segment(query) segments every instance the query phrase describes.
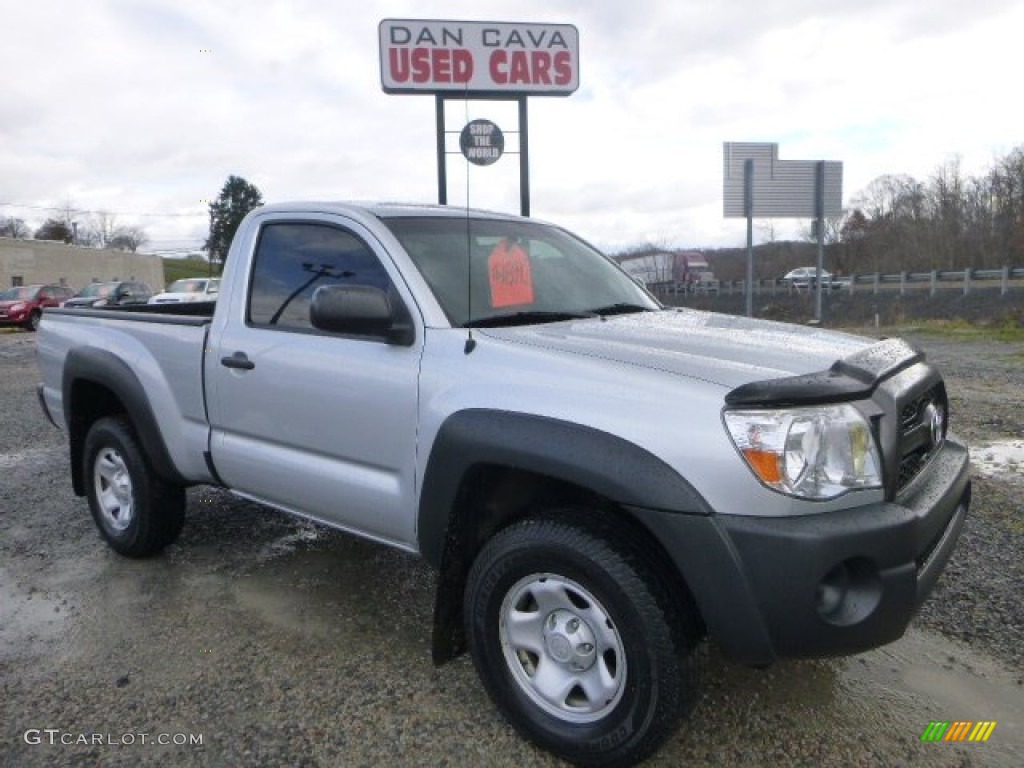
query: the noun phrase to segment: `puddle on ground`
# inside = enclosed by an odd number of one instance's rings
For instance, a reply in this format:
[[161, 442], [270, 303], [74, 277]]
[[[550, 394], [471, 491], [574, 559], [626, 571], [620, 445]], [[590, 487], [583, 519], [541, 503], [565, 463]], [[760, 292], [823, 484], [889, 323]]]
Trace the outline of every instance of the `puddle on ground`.
[[1009, 476], [1020, 478], [1024, 477], [1024, 440], [1004, 440], [971, 448], [971, 463], [980, 474], [990, 477]]
[[913, 713], [917, 739], [930, 721], [991, 721], [997, 724], [990, 739], [984, 744], [978, 743], [947, 745], [964, 751], [964, 760], [973, 758], [992, 768], [1018, 768], [1024, 764], [1024, 671], [1011, 669], [963, 644], [934, 633], [911, 629], [900, 641], [845, 660], [840, 686], [854, 694], [854, 699], [870, 707], [885, 699], [892, 701], [891, 712]]
[[29, 464], [37, 465], [47, 459], [50, 459], [63, 453], [65, 449], [57, 447], [55, 448], [32, 448], [20, 451], [0, 453], [0, 469], [10, 469], [20, 467]]
[[262, 562], [292, 554], [298, 549], [303, 549], [323, 538], [327, 529], [323, 526], [304, 521], [296, 521], [296, 531], [277, 538], [263, 546], [257, 555], [258, 560]]
[[[844, 676], [851, 681], [870, 681], [897, 694], [901, 693], [910, 697], [924, 697], [934, 702], [937, 719], [978, 720], [997, 720], [1005, 731], [1015, 731], [1018, 743], [1024, 743], [1024, 673], [1014, 673], [993, 660], [978, 654], [968, 646], [924, 630], [910, 630], [900, 641], [847, 660]], [[938, 717], [944, 711], [948, 716]]]
[[428, 568], [419, 560], [407, 554], [357, 540], [335, 539], [332, 547], [303, 549], [302, 544], [317, 540], [316, 529], [311, 527], [312, 536], [299, 532], [279, 539], [264, 548], [261, 568], [233, 581], [231, 592], [238, 607], [272, 625], [307, 637], [330, 638], [369, 650], [379, 645], [383, 635], [392, 643], [397, 641], [410, 652], [420, 653], [429, 639], [433, 590]]
[[1020, 768], [1024, 763], [1024, 687], [1021, 673], [964, 645], [928, 631], [911, 629], [897, 642], [856, 656], [813, 660], [783, 660], [764, 670], [750, 669], [727, 661], [713, 648], [707, 669], [703, 707], [737, 708], [740, 722], [793, 730], [792, 738], [815, 740], [815, 728], [826, 738], [839, 722], [882, 755], [902, 755], [905, 761], [893, 760], [890, 764], [923, 764], [930, 746], [919, 739], [931, 721], [993, 721], [998, 723], [987, 743], [940, 744], [933, 765], [984, 766], [988, 768]]
[[14, 583], [9, 571], [0, 569], [0, 663], [19, 657], [43, 655], [48, 643], [61, 637], [69, 616], [67, 600], [51, 591], [33, 588], [23, 589]]

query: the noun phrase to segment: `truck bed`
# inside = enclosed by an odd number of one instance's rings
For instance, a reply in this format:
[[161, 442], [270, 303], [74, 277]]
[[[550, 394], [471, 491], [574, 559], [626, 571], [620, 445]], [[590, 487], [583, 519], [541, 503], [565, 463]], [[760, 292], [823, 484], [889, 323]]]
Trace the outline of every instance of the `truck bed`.
[[209, 432], [203, 383], [203, 366], [211, 315], [214, 303], [177, 305], [141, 305], [129, 308], [77, 309], [54, 309], [45, 311], [37, 341], [37, 352], [43, 383], [41, 394], [48, 412], [56, 423], [66, 428], [65, 399], [71, 396], [69, 381], [77, 366], [96, 366], [100, 361], [121, 360], [131, 368], [107, 367], [108, 375], [115, 377], [114, 385], [139, 386], [146, 394], [174, 465], [188, 482], [208, 482], [213, 479], [203, 457], [208, 447]]
[[78, 315], [85, 314], [102, 313], [96, 316], [108, 316], [115, 314], [144, 315], [148, 320], [154, 315], [168, 315], [176, 317], [203, 317], [207, 319], [211, 319], [217, 302], [209, 301], [207, 302], [190, 302], [113, 306], [93, 309], [89, 308], [72, 308], [50, 309], [50, 313], [63, 312], [69, 312]]

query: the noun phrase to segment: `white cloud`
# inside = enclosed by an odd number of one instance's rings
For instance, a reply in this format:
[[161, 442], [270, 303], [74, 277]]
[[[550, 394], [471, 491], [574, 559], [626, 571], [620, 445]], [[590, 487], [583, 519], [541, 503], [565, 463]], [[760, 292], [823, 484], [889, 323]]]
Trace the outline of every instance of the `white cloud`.
[[[267, 199], [435, 199], [434, 106], [429, 96], [385, 96], [379, 86], [377, 24], [386, 17], [519, 20], [576, 24], [581, 37], [581, 88], [573, 97], [530, 99], [532, 213], [565, 224], [601, 245], [618, 246], [648, 240], [685, 245], [740, 244], [745, 226], [721, 216], [721, 142], [777, 141], [784, 159], [842, 159], [847, 201], [880, 174], [905, 172], [923, 180], [951, 156], [962, 156], [964, 172], [976, 174], [1019, 143], [1024, 111], [1014, 89], [1019, 31], [1024, 28], [1024, 7], [1007, 0], [973, 0], [968, 14], [957, 0], [920, 3], [909, 0], [788, 0], [778, 3], [640, 0], [629, 3], [524, 0], [514, 8], [485, 0], [432, 4], [415, 2], [326, 4], [295, 0], [258, 4], [219, 0], [87, 0], [74, 4], [35, 0], [4, 9], [8, 34], [0, 51], [0, 66], [7, 75], [0, 104], [0, 202], [44, 207], [70, 199], [81, 208], [191, 216], [121, 218], [146, 227], [155, 244], [204, 239], [206, 205], [230, 174], [242, 175], [259, 186]], [[469, 171], [469, 203], [516, 211], [519, 195], [515, 155], [493, 167]], [[515, 131], [515, 111], [502, 104], [449, 102], [448, 127], [456, 131], [468, 116], [491, 116], [508, 132]], [[467, 169], [460, 157], [449, 158], [450, 202], [465, 203]], [[0, 205], [0, 212], [40, 222], [46, 211]]]

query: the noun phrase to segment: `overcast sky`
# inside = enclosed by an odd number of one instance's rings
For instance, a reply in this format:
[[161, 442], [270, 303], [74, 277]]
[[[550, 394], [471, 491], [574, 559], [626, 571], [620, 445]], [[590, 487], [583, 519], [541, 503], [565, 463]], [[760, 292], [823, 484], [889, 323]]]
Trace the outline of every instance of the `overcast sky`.
[[[0, 0], [3, 35], [0, 55], [0, 216], [19, 216], [35, 227], [59, 204], [118, 213], [118, 223], [143, 225], [151, 239], [150, 250], [196, 247], [208, 233], [207, 207], [231, 173], [257, 184], [267, 202], [301, 199], [365, 199], [437, 201], [434, 102], [428, 95], [387, 95], [381, 90], [377, 28], [382, 18], [512, 21], [575, 24], [580, 34], [580, 88], [568, 98], [534, 97], [529, 100], [533, 215], [565, 225], [607, 250], [644, 242], [687, 247], [743, 245], [746, 223], [722, 215], [722, 141], [778, 142], [782, 159], [843, 161], [846, 204], [878, 175], [904, 173], [925, 181], [941, 163], [958, 156], [965, 173], [979, 173], [1024, 140], [1024, 102], [1019, 88], [1024, 5], [1018, 0], [541, 0], [446, 2], [152, 0]], [[518, 164], [512, 155], [487, 168], [472, 168], [458, 154], [449, 158], [449, 201], [514, 212], [518, 211]], [[449, 102], [448, 128], [457, 132], [468, 119], [485, 117], [514, 132], [515, 109], [506, 104]]]

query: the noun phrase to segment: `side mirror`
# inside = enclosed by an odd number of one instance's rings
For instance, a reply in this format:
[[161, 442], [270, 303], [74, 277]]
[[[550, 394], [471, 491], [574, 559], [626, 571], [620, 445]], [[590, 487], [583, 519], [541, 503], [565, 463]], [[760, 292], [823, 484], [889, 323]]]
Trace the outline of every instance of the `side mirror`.
[[315, 328], [329, 332], [382, 338], [390, 343], [406, 346], [412, 344], [415, 332], [403, 308], [396, 312], [386, 292], [378, 288], [367, 286], [321, 286], [314, 291], [310, 311], [311, 324]]

